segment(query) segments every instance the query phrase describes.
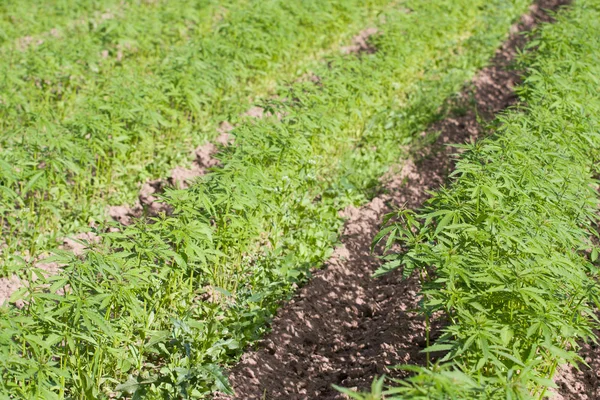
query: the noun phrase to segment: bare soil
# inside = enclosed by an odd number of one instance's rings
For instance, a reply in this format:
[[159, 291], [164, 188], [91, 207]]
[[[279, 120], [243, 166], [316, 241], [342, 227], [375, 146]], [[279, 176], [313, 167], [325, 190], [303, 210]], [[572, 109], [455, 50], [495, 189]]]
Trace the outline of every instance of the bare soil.
[[[459, 103], [464, 104], [467, 111], [459, 115], [453, 115], [431, 126], [428, 132], [441, 132], [434, 144], [414, 152], [414, 160], [397, 167], [398, 173], [388, 175], [383, 183], [383, 192], [363, 207], [345, 209], [344, 216], [348, 218], [341, 240], [343, 244], [292, 300], [281, 308], [272, 323], [272, 330], [254, 349], [244, 354], [240, 362], [229, 371], [229, 379], [237, 395], [216, 394], [214, 399], [342, 399], [346, 397], [332, 388], [332, 384], [357, 389], [368, 389], [374, 377], [383, 374], [400, 377], [401, 373], [389, 367], [399, 364], [424, 364], [425, 326], [423, 319], [416, 311], [419, 299], [419, 284], [414, 278], [403, 280], [399, 271], [377, 279], [370, 278], [381, 262], [370, 252], [371, 241], [380, 228], [380, 222], [385, 214], [398, 207], [419, 208], [428, 197], [427, 192], [443, 184], [453, 167], [453, 149], [446, 145], [473, 140], [486, 131], [481, 120], [490, 120], [499, 112], [516, 103], [517, 97], [512, 89], [519, 83], [519, 73], [510, 67], [518, 50], [523, 47], [527, 40], [522, 34], [541, 22], [552, 20], [545, 9], [554, 9], [568, 2], [557, 0], [539, 0], [512, 30], [510, 37], [497, 52], [489, 67], [481, 71], [459, 97]], [[593, 381], [580, 375], [559, 377], [580, 388], [577, 393], [588, 390]], [[598, 348], [588, 357], [599, 371]], [[434, 338], [442, 321], [437, 321], [434, 327]], [[588, 375], [599, 374], [593, 370], [582, 373]], [[570, 400], [584, 397], [563, 397]], [[564, 389], [561, 394], [569, 396]]]
[[[92, 232], [84, 232], [71, 237], [64, 238], [60, 249], [70, 251], [77, 256], [81, 256], [89, 248], [100, 241], [100, 237]], [[27, 281], [14, 274], [12, 276], [0, 278], [0, 307], [9, 300], [10, 296], [21, 287], [27, 285]], [[33, 263], [38, 271], [33, 273], [32, 277], [34, 281], [38, 278], [37, 273], [43, 274], [46, 277], [57, 274], [61, 267], [57, 262], [47, 262], [48, 254], [44, 254], [36, 259]], [[14, 305], [21, 307], [23, 301], [17, 301]]]
[[[22, 287], [27, 285], [28, 281], [14, 274], [8, 277], [4, 277], [0, 278], [0, 307], [9, 300], [12, 294]], [[52, 262], [45, 262], [42, 260], [46, 257], [41, 257], [35, 264], [37, 271], [32, 273], [32, 280], [34, 281], [39, 278], [39, 273], [47, 277], [56, 274], [60, 268], [59, 264]], [[21, 307], [24, 303], [20, 300], [18, 300], [14, 303], [17, 307]]]
[[353, 37], [350, 45], [342, 47], [341, 50], [342, 54], [353, 54], [357, 55], [365, 53], [368, 54], [374, 54], [377, 50], [369, 40], [372, 36], [377, 34], [379, 32], [377, 28], [371, 27], [363, 30]]
[[[596, 400], [600, 399], [600, 345], [595, 343], [584, 343], [580, 351], [580, 355], [588, 365], [582, 365], [578, 368], [571, 365], [564, 365], [560, 368], [555, 376], [555, 381], [558, 387], [550, 392], [553, 394], [552, 399], [559, 400]], [[600, 331], [595, 331], [596, 337], [600, 338]]]

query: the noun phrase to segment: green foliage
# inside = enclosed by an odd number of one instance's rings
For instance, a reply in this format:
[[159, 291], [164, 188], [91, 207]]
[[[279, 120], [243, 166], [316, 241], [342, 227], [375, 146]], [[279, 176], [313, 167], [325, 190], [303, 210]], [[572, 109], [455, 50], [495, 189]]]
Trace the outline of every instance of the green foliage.
[[436, 364], [427, 368], [405, 367], [416, 374], [383, 391], [386, 399], [542, 399], [559, 364], [583, 362], [577, 353], [581, 340], [596, 340], [592, 329], [598, 326], [594, 310], [600, 303], [597, 260], [598, 249], [591, 241], [598, 219], [598, 162], [600, 158], [600, 99], [598, 95], [600, 68], [600, 1], [580, 0], [553, 25], [545, 25], [530, 46], [534, 50], [521, 60], [528, 71], [524, 85], [519, 90], [523, 106], [499, 117], [500, 126], [494, 136], [466, 146], [454, 173], [452, 186], [437, 191], [421, 211], [401, 210], [387, 218], [387, 226], [375, 240], [380, 241], [387, 237], [387, 247], [400, 244], [406, 251], [386, 256], [388, 262], [378, 273], [401, 267], [406, 275], [418, 271], [423, 281], [423, 313], [428, 316], [442, 311], [449, 321], [438, 341], [424, 351], [442, 354]]
[[[510, 25], [527, 7], [528, 1], [407, 1], [379, 16], [380, 34], [371, 39], [378, 53], [330, 57], [313, 69], [320, 82], [294, 82], [278, 86], [278, 99], [261, 103], [269, 110], [281, 113], [283, 119], [269, 118], [243, 123], [234, 132], [236, 143], [220, 153], [222, 164], [186, 190], [167, 190], [163, 199], [175, 209], [173, 215], [155, 218], [150, 225], [142, 221], [121, 231], [104, 235], [102, 245], [79, 259], [65, 253], [56, 259], [66, 266], [58, 275], [33, 282], [20, 295], [26, 302], [24, 309], [0, 309], [0, 392], [22, 397], [69, 398], [107, 398], [122, 394], [136, 398], [202, 398], [215, 390], [228, 391], [220, 367], [235, 360], [246, 346], [259, 338], [280, 301], [289, 296], [297, 285], [306, 279], [311, 268], [320, 265], [331, 253], [342, 222], [337, 212], [348, 204], [365, 201], [377, 178], [403, 153], [397, 143], [407, 143], [438, 115], [445, 98], [457, 92], [468, 78], [484, 64], [507, 33]], [[245, 23], [229, 28], [243, 30]]]
[[23, 257], [50, 249], [64, 236], [89, 229], [88, 224], [104, 220], [107, 206], [133, 203], [143, 182], [168, 176], [171, 168], [189, 162], [190, 152], [196, 145], [215, 138], [220, 122], [238, 123], [253, 99], [260, 99], [273, 90], [276, 82], [298, 78], [324, 53], [332, 51], [386, 7], [390, 0], [348, 0], [291, 2], [282, 0], [172, 0], [121, 2], [107, 12], [58, 28], [53, 32], [32, 39], [28, 45], [13, 40], [0, 47], [0, 163], [0, 229], [8, 247], [2, 250], [2, 274], [23, 267]]
[[40, 40], [44, 35], [52, 30], [82, 22], [87, 23], [89, 19], [97, 18], [116, 9], [122, 1], [112, 0], [50, 0], [46, 1], [28, 0], [4, 0], [0, 5], [0, 46], [4, 46], [13, 41], [24, 44], [34, 39]]

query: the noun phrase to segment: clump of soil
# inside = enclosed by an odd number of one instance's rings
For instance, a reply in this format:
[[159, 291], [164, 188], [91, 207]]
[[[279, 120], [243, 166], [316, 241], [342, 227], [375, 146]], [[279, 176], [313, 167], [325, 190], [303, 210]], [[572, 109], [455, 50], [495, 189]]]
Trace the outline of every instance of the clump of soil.
[[[168, 178], [150, 181], [143, 184], [137, 202], [132, 206], [124, 205], [112, 206], [108, 208], [108, 213], [111, 218], [123, 225], [130, 225], [134, 220], [144, 216], [155, 217], [162, 213], [169, 214], [173, 211], [167, 204], [161, 202], [157, 196], [163, 192], [167, 186], [182, 189], [187, 188], [194, 179], [205, 174], [208, 169], [219, 165], [219, 161], [214, 157], [218, 150], [218, 146], [230, 146], [233, 142], [233, 137], [230, 132], [235, 128], [231, 123], [223, 121], [218, 128], [219, 135], [214, 141], [214, 143], [208, 142], [194, 149], [194, 160], [190, 167], [177, 166], [172, 170]], [[258, 119], [273, 116], [270, 112], [259, 106], [254, 106], [245, 112], [242, 116]], [[283, 118], [283, 114], [278, 112], [275, 116], [279, 119]]]
[[[27, 284], [27, 281], [14, 274], [12, 276], [0, 278], [0, 307], [8, 301], [12, 294]], [[60, 264], [53, 262], [44, 262], [44, 259], [48, 256], [44, 256], [39, 258], [35, 263], [35, 268], [38, 270], [32, 274], [32, 280], [34, 281], [38, 279], [40, 273], [47, 277], [51, 276], [56, 274], [60, 268]], [[20, 308], [24, 305], [23, 301], [19, 300], [13, 304]]]
[[369, 40], [370, 38], [379, 32], [377, 28], [371, 27], [363, 30], [358, 34], [352, 38], [352, 42], [349, 46], [345, 46], [341, 48], [342, 54], [371, 54], [376, 53], [377, 49]]
[[[272, 324], [272, 331], [259, 345], [257, 349], [244, 354], [239, 364], [229, 371], [230, 381], [236, 393], [234, 399], [342, 399], [346, 397], [332, 388], [332, 384], [366, 390], [375, 376], [383, 374], [400, 377], [401, 373], [389, 367], [405, 363], [423, 365], [425, 361], [421, 351], [425, 346], [425, 328], [423, 319], [415, 310], [418, 304], [420, 287], [414, 278], [402, 280], [399, 270], [376, 280], [370, 276], [380, 265], [380, 261], [370, 253], [371, 240], [378, 231], [384, 214], [397, 207], [419, 208], [428, 197], [427, 192], [444, 183], [453, 166], [452, 148], [446, 145], [473, 140], [484, 131], [479, 118], [489, 119], [502, 110], [514, 104], [517, 99], [512, 88], [519, 82], [518, 72], [507, 68], [525, 42], [522, 32], [530, 30], [538, 23], [550, 19], [543, 9], [553, 9], [566, 2], [557, 0], [540, 0], [511, 32], [511, 36], [498, 51], [490, 66], [479, 73], [470, 86], [458, 98], [467, 106], [472, 99], [477, 104], [460, 115], [453, 115], [429, 128], [429, 132], [441, 132], [435, 144], [415, 153], [416, 162], [406, 162], [398, 172], [384, 179], [384, 192], [362, 208], [348, 208], [343, 215], [348, 218], [342, 237], [343, 246], [338, 248], [322, 270], [316, 271], [312, 280], [287, 304], [280, 309]], [[232, 399], [230, 395], [216, 394], [215, 399]], [[441, 322], [437, 320], [433, 330], [434, 340]]]
[[15, 291], [19, 289], [22, 285], [21, 280], [15, 275], [9, 276], [11, 277], [0, 278], [0, 306], [6, 302]]
[[265, 112], [264, 108], [263, 108], [259, 106], [254, 106], [244, 113], [243, 115], [248, 117], [260, 119], [264, 117]]
[[[269, 111], [262, 107], [258, 106], [254, 106], [244, 113], [243, 116], [255, 119], [259, 119], [268, 118], [273, 116], [273, 112]], [[275, 111], [274, 115], [278, 120], [282, 120], [286, 113], [279, 111]], [[276, 95], [273, 99], [277, 99]]]
[[64, 238], [62, 244], [61, 249], [70, 251], [77, 256], [83, 255], [86, 250], [90, 248], [91, 245], [100, 242], [100, 237], [92, 232], [86, 232], [75, 235], [73, 238]]
[[323, 85], [321, 77], [317, 75], [312, 72], [309, 72], [304, 74], [295, 81], [296, 82], [310, 82], [320, 87], [324, 86]]

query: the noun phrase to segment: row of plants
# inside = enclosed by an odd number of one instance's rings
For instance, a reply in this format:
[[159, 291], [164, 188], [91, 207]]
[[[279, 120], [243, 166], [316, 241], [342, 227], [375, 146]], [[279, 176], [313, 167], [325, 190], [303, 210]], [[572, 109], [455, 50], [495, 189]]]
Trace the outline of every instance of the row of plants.
[[42, 2], [34, 0], [5, 0], [0, 5], [0, 47], [12, 41], [19, 40], [34, 36], [83, 21], [87, 22], [89, 18], [108, 12], [116, 7], [122, 1], [114, 0], [105, 0], [101, 1], [95, 0], [50, 0]]
[[324, 53], [336, 51], [389, 4], [390, 0], [283, 1], [209, 0], [156, 1], [126, 2], [86, 23], [71, 25], [25, 47], [19, 41], [0, 47], [0, 177], [0, 226], [6, 239], [0, 275], [23, 267], [27, 253], [33, 258], [42, 251], [54, 247], [57, 239], [88, 229], [89, 225], [104, 219], [108, 205], [133, 204], [142, 182], [167, 176], [173, 166], [189, 164], [193, 147], [216, 138], [220, 122], [238, 123], [254, 99], [266, 96], [278, 82], [297, 79]]
[[351, 394], [352, 398], [423, 399], [545, 399], [558, 366], [564, 363], [584, 363], [577, 353], [582, 341], [597, 340], [592, 330], [598, 327], [597, 308], [600, 304], [597, 234], [599, 197], [597, 176], [600, 157], [600, 2], [596, 0], [577, 0], [569, 11], [560, 15], [556, 24], [543, 26], [530, 46], [534, 51], [521, 58], [528, 76], [518, 91], [522, 105], [498, 118], [499, 126], [493, 136], [464, 146], [450, 186], [440, 188], [420, 211], [400, 210], [388, 216], [386, 226], [374, 240], [403, 250], [386, 255], [386, 262], [376, 276], [401, 267], [405, 276], [417, 273], [423, 285], [422, 312], [428, 322], [434, 315], [447, 321], [439, 339], [424, 351], [437, 356], [437, 361], [425, 367], [401, 366], [413, 375], [406, 380], [375, 381], [371, 395]]
[[380, 32], [370, 40], [376, 53], [330, 57], [314, 71], [316, 78], [279, 86], [278, 97], [261, 105], [282, 119], [266, 118], [242, 124], [235, 129], [235, 145], [221, 150], [221, 164], [186, 190], [168, 189], [162, 199], [173, 208], [173, 215], [154, 218], [151, 224], [141, 221], [118, 232], [104, 234], [102, 243], [79, 259], [65, 252], [55, 259], [65, 265], [60, 274], [46, 278], [31, 268], [29, 286], [14, 295], [11, 301], [24, 300], [24, 307], [0, 309], [0, 393], [27, 398], [106, 398], [121, 394], [139, 398], [204, 398], [215, 390], [230, 390], [219, 368], [235, 360], [247, 345], [260, 337], [279, 302], [288, 297], [314, 266], [319, 266], [331, 253], [343, 221], [337, 213], [347, 205], [365, 201], [388, 166], [404, 154], [400, 143], [408, 143], [443, 112], [442, 105], [489, 59], [508, 32], [510, 26], [527, 8], [529, 1], [435, 0], [406, 2], [381, 14]]

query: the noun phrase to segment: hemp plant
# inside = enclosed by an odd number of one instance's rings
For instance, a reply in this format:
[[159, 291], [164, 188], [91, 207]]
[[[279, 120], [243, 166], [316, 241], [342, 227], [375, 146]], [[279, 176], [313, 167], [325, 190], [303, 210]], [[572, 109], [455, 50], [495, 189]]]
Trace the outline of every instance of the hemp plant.
[[423, 284], [424, 314], [441, 311], [447, 320], [440, 339], [423, 351], [441, 353], [437, 362], [424, 367], [402, 366], [415, 374], [405, 380], [395, 379], [381, 394], [390, 399], [543, 399], [559, 365], [585, 363], [577, 353], [582, 341], [597, 341], [593, 329], [598, 327], [597, 308], [600, 304], [600, 288], [598, 284], [598, 249], [592, 240], [598, 221], [598, 163], [600, 159], [600, 100], [597, 77], [600, 73], [600, 1], [580, 0], [569, 11], [559, 14], [557, 24], [543, 26], [520, 61], [527, 71], [524, 83], [518, 90], [523, 105], [500, 116], [495, 134], [478, 142], [459, 146], [463, 149], [449, 186], [437, 190], [421, 210], [402, 210], [386, 218], [386, 226], [375, 240], [380, 241], [387, 236], [387, 261], [376, 275], [401, 267], [406, 274], [419, 273]]

